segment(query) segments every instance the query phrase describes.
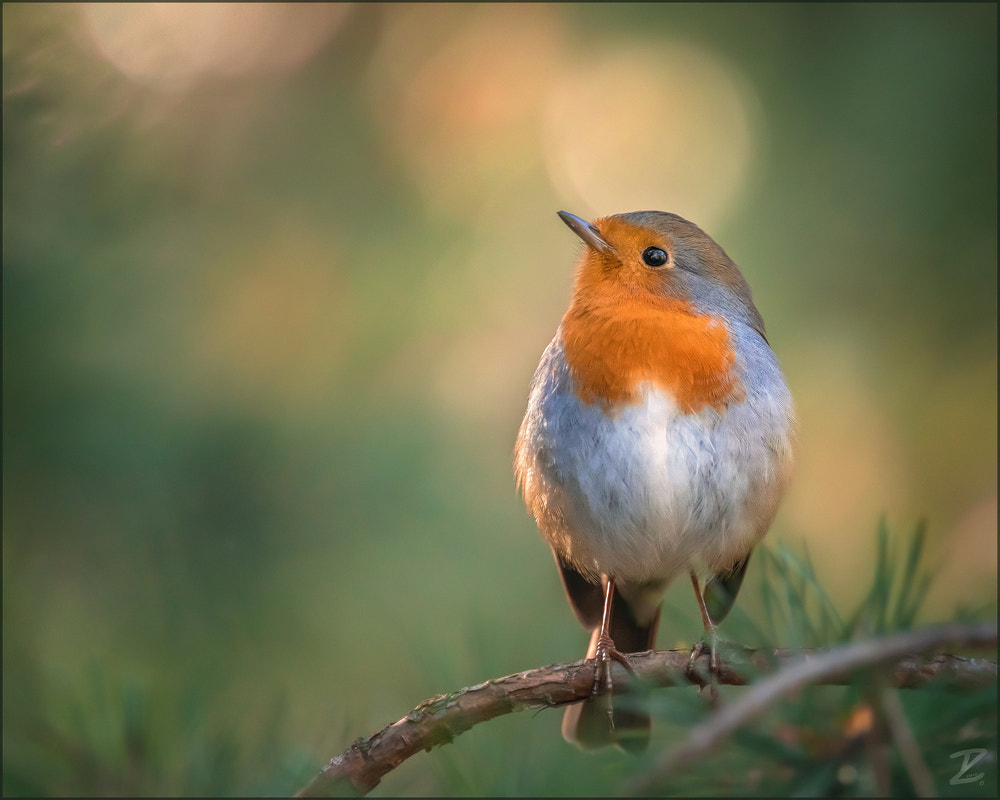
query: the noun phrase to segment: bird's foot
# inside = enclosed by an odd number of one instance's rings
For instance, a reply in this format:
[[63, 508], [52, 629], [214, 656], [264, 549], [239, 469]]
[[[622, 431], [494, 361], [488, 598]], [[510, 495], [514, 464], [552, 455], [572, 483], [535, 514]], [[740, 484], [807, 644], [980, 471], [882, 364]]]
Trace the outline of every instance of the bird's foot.
[[[710, 694], [710, 701], [713, 707], [718, 706], [719, 702], [718, 680], [719, 666], [717, 653], [719, 641], [719, 636], [714, 625], [705, 631], [705, 637], [693, 646], [686, 670], [689, 680], [698, 685], [700, 690], [708, 685]], [[697, 661], [705, 652], [707, 648], [709, 655], [708, 678], [707, 680], [697, 671]]]
[[614, 713], [611, 695], [613, 690], [612, 673], [612, 662], [615, 661], [622, 665], [630, 674], [635, 675], [635, 671], [628, 661], [625, 655], [618, 650], [610, 636], [602, 633], [597, 642], [595, 656], [596, 662], [594, 680], [591, 693], [593, 698], [602, 695], [607, 696], [607, 716], [610, 729], [614, 731]]
[[616, 661], [632, 674], [635, 675], [635, 671], [624, 654], [619, 651], [610, 637], [602, 634], [597, 641], [595, 657], [596, 661], [594, 682], [591, 695], [596, 695], [602, 692], [610, 694], [613, 688], [611, 662]]

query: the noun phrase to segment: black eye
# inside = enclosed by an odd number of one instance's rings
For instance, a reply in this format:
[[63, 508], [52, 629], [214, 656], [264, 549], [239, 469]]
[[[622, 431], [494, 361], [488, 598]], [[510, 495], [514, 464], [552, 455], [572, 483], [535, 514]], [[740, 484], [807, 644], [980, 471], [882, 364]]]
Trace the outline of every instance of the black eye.
[[663, 249], [656, 247], [649, 247], [643, 251], [642, 256], [644, 263], [651, 267], [660, 267], [667, 263], [668, 259], [668, 255]]

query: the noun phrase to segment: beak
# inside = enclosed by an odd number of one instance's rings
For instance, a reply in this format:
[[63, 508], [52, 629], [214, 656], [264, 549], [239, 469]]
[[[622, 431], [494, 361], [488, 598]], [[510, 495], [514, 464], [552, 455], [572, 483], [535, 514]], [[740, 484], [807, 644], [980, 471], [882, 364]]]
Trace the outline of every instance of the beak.
[[561, 210], [558, 215], [568, 227], [582, 239], [584, 243], [600, 252], [613, 253], [613, 248], [607, 241], [603, 239], [597, 227], [575, 215]]

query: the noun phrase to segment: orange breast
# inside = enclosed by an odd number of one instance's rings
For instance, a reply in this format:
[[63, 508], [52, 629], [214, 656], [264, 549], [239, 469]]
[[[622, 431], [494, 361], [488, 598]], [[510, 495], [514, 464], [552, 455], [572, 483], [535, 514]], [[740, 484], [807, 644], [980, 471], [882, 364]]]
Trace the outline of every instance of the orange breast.
[[562, 322], [564, 352], [581, 399], [589, 404], [600, 404], [606, 411], [640, 402], [639, 385], [648, 381], [671, 394], [682, 412], [693, 413], [709, 406], [721, 409], [728, 403], [742, 401], [746, 395], [732, 368], [735, 360], [728, 333], [721, 321], [711, 316], [696, 314], [688, 303], [678, 299], [634, 291], [614, 283], [600, 281], [579, 290]]

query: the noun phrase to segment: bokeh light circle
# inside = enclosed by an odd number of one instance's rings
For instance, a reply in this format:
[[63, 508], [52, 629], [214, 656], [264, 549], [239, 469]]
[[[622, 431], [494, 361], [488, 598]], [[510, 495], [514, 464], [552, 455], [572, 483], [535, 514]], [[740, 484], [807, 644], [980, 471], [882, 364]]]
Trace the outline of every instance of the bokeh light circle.
[[85, 30], [103, 57], [134, 82], [164, 91], [181, 91], [209, 76], [235, 77], [242, 75], [292, 71], [312, 58], [342, 23], [353, 4], [262, 3], [258, 4], [194, 3], [86, 3], [81, 5]]
[[644, 209], [670, 210], [688, 217], [703, 227], [711, 230], [744, 187], [759, 135], [754, 96], [740, 74], [713, 53], [689, 43], [677, 42], [638, 46], [632, 43], [581, 63], [566, 71], [549, 96], [544, 119], [545, 158], [549, 174], [560, 195], [577, 199], [584, 214], [604, 214]]
[[399, 7], [386, 16], [384, 32], [369, 72], [367, 98], [390, 147], [397, 153], [417, 189], [432, 208], [465, 218], [487, 197], [537, 168], [541, 158], [539, 117], [553, 76], [561, 71], [565, 50], [559, 9], [543, 4], [519, 6], [515, 15], [503, 4], [415, 5]]

